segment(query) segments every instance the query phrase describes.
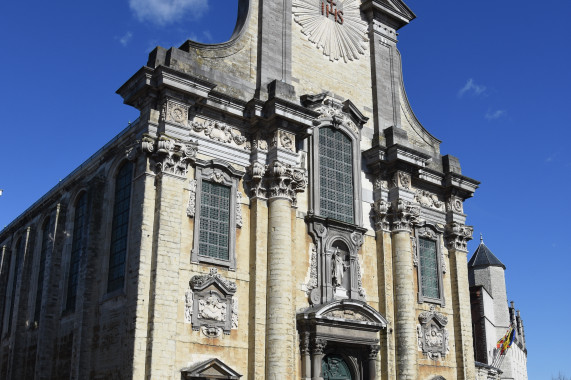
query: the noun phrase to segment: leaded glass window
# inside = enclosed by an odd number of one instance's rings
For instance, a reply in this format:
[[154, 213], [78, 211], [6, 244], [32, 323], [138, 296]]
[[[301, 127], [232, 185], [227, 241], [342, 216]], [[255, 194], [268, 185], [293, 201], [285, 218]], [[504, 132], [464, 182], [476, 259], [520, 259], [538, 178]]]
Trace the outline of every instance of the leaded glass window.
[[11, 293], [10, 306], [8, 310], [9, 314], [8, 321], [7, 332], [11, 331], [11, 328], [14, 310], [16, 291], [17, 284], [18, 280], [18, 273], [21, 262], [24, 255], [25, 243], [24, 238], [20, 238], [17, 244], [16, 253], [16, 260], [14, 268], [12, 286]]
[[84, 192], [79, 198], [76, 204], [74, 219], [74, 223], [72, 239], [72, 244], [69, 267], [67, 289], [66, 310], [71, 311], [75, 310], [75, 304], [77, 292], [79, 269], [79, 264], [81, 256], [86, 246], [87, 230], [86, 232], [87, 210], [87, 194]]
[[341, 131], [326, 127], [319, 130], [319, 173], [320, 195], [320, 216], [327, 217], [349, 223], [354, 223], [354, 199], [353, 176], [353, 159], [352, 144], [350, 138]]
[[131, 193], [132, 173], [133, 168], [131, 163], [127, 162], [121, 167], [116, 178], [113, 214], [111, 243], [109, 259], [108, 276], [108, 292], [120, 289], [124, 286], [125, 268], [128, 234]]
[[230, 209], [230, 201], [231, 187], [207, 181], [203, 181], [202, 186], [201, 201], [200, 208], [199, 255], [224, 260], [229, 260]]
[[419, 248], [420, 271], [421, 293], [423, 297], [438, 299], [440, 298], [439, 280], [438, 263], [436, 241], [423, 238], [419, 238]]
[[47, 254], [50, 247], [50, 238], [49, 234], [50, 226], [50, 219], [48, 218], [44, 224], [42, 231], [41, 249], [40, 254], [39, 271], [38, 269], [37, 288], [35, 301], [34, 316], [34, 321], [39, 323], [40, 314], [43, 292], [43, 288], [45, 268], [45, 263]]

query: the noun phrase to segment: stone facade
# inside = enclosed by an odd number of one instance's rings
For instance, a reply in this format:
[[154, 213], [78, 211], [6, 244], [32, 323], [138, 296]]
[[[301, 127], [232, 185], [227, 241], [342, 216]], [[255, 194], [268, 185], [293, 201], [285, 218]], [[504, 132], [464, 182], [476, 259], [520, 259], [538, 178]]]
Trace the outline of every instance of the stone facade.
[[[404, 91], [396, 32], [416, 17], [402, 1], [363, 0], [262, 2], [258, 0], [240, 0], [238, 24], [230, 41], [212, 47], [188, 41], [179, 48], [155, 48], [146, 64], [117, 91], [126, 104], [138, 109], [141, 117], [1, 232], [0, 301], [1, 321], [0, 378], [13, 379], [319, 379], [343, 376], [354, 379], [474, 379], [482, 370], [474, 362], [466, 245], [473, 236], [462, 205], [472, 195], [480, 183], [462, 174], [458, 158], [440, 154], [439, 143], [415, 118]], [[120, 173], [128, 162], [132, 168], [127, 206], [118, 218]], [[123, 278], [123, 286], [110, 292], [109, 278]], [[344, 149], [329, 149], [329, 141]]]

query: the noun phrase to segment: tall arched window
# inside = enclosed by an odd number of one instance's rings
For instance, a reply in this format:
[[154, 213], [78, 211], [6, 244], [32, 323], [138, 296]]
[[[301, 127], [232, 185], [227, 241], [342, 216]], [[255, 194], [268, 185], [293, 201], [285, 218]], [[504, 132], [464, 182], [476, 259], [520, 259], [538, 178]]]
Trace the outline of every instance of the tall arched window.
[[7, 332], [11, 331], [12, 322], [14, 311], [15, 300], [19, 269], [22, 259], [24, 255], [25, 243], [25, 238], [20, 238], [17, 243], [16, 248], [16, 259], [12, 279], [12, 285], [11, 292], [10, 305], [8, 310], [8, 321]]
[[341, 131], [328, 127], [324, 127], [319, 129], [319, 152], [320, 216], [324, 217], [328, 217], [348, 223], [354, 223], [354, 198], [353, 173], [353, 150], [351, 139]]
[[50, 218], [47, 218], [43, 226], [42, 231], [41, 246], [39, 266], [37, 282], [37, 288], [35, 301], [34, 316], [34, 321], [39, 324], [40, 313], [43, 295], [43, 288], [45, 268], [45, 263], [47, 254], [50, 247], [50, 238], [49, 234], [50, 226]]
[[66, 311], [74, 311], [77, 292], [79, 269], [79, 264], [82, 253], [84, 252], [87, 245], [87, 225], [87, 195], [84, 191], [78, 199], [76, 203], [73, 228], [72, 245], [69, 265], [67, 291], [66, 306]]
[[115, 191], [110, 252], [109, 256], [108, 279], [108, 286], [107, 291], [110, 292], [123, 288], [124, 284], [126, 255], [127, 247], [130, 206], [131, 194], [131, 189], [133, 166], [131, 162], [126, 162], [121, 168], [118, 173], [115, 182]]

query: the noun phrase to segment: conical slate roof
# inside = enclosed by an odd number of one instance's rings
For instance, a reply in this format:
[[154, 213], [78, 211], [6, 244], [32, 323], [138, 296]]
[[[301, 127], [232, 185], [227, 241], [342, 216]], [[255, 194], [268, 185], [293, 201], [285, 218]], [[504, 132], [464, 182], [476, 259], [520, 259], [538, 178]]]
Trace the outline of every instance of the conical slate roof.
[[478, 247], [472, 257], [468, 263], [468, 268], [484, 267], [497, 266], [501, 267], [505, 270], [506, 268], [504, 264], [495, 256], [483, 242], [483, 240], [481, 237], [480, 242]]

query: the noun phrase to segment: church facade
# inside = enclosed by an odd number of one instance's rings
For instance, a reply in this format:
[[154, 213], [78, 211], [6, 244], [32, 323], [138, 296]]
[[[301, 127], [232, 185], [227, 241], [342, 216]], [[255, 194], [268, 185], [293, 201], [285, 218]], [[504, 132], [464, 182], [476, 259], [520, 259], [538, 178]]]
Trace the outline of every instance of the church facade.
[[396, 32], [416, 17], [401, 0], [286, 0], [277, 2], [240, 0], [237, 26], [230, 41], [212, 46], [188, 41], [178, 48], [155, 48], [144, 65], [117, 91], [126, 104], [140, 110], [140, 117], [1, 232], [0, 301], [0, 379], [487, 379], [498, 371], [475, 364], [466, 245], [474, 230], [466, 224], [463, 202], [474, 195], [479, 183], [463, 174], [457, 157], [441, 154], [438, 141], [415, 118], [404, 89]]

